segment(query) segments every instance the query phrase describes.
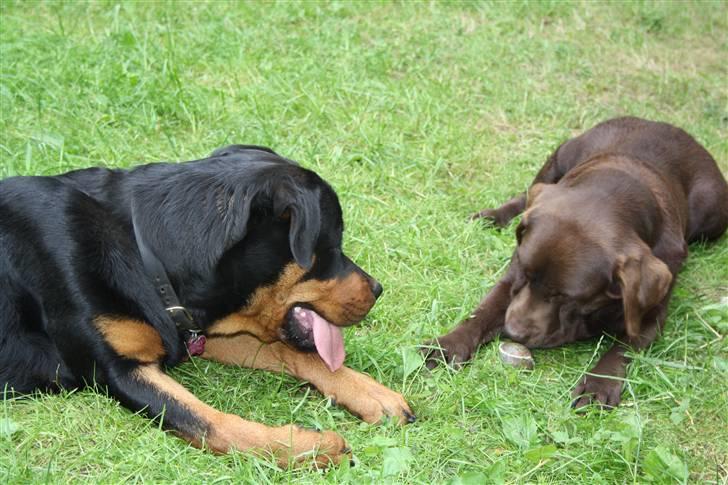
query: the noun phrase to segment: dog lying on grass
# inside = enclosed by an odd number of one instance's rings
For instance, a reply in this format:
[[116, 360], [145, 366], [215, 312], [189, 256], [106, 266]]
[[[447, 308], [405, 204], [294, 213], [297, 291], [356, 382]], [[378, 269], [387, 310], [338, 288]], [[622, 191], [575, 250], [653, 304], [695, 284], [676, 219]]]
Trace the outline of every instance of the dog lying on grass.
[[389, 415], [403, 423], [416, 419], [403, 397], [368, 377], [343, 366], [344, 346], [341, 328], [362, 321], [382, 292], [382, 286], [342, 253], [343, 214], [334, 190], [317, 175], [263, 147], [234, 145], [217, 151], [207, 159], [179, 164], [149, 164], [129, 170], [84, 169], [53, 177], [14, 177], [0, 183], [0, 388], [21, 393], [77, 388], [97, 382], [126, 407], [154, 418], [163, 415], [163, 426], [197, 446], [223, 453], [233, 449], [274, 454], [282, 464], [314, 455], [318, 464], [337, 463], [351, 453], [342, 438], [333, 432], [318, 432], [293, 426], [271, 427], [219, 411], [205, 404], [164, 372], [191, 354], [224, 363], [286, 373], [304, 379], [368, 423]]
[[609, 408], [619, 405], [626, 365], [625, 348], [641, 349], [652, 343], [663, 327], [670, 295], [691, 242], [718, 239], [728, 226], [728, 187], [712, 156], [686, 132], [668, 124], [628, 117], [609, 120], [562, 144], [547, 161], [526, 193], [514, 198], [497, 209], [480, 211], [474, 218], [485, 218], [502, 227], [525, 209], [516, 231], [517, 246], [506, 274], [485, 297], [470, 317], [449, 333], [424, 346], [429, 368], [441, 361], [456, 364], [469, 360], [477, 348], [500, 334], [532, 348], [553, 347], [607, 333], [616, 336], [617, 342], [573, 390], [575, 408], [594, 402]]

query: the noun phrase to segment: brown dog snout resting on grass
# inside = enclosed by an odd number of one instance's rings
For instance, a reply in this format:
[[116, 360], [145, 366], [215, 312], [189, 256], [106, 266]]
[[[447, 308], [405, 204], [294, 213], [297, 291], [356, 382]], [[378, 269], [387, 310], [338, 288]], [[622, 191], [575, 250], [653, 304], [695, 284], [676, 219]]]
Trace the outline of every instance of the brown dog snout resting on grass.
[[517, 246], [506, 274], [485, 297], [472, 315], [458, 326], [426, 347], [429, 368], [438, 362], [459, 363], [469, 360], [479, 346], [502, 334], [529, 347], [552, 347], [606, 333], [616, 336], [617, 342], [574, 389], [575, 408], [594, 402], [610, 408], [619, 404], [627, 360], [624, 354], [626, 348], [642, 349], [654, 340], [664, 325], [669, 298], [677, 275], [688, 253], [688, 242], [720, 238], [728, 225], [728, 185], [710, 154], [686, 132], [668, 124], [628, 117], [609, 120], [562, 144], [541, 169], [527, 193], [514, 198], [497, 209], [481, 211], [472, 218], [488, 218], [501, 227], [523, 211], [523, 217], [516, 230]]

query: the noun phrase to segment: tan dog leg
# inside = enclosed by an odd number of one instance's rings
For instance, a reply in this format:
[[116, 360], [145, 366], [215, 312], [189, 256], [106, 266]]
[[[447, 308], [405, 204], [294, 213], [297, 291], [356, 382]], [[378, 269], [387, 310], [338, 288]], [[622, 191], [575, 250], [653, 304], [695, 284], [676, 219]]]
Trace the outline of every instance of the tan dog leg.
[[386, 416], [396, 417], [402, 423], [413, 422], [415, 417], [402, 395], [391, 390], [367, 376], [343, 366], [335, 372], [331, 372], [317, 354], [297, 351], [281, 342], [265, 344], [250, 335], [240, 335], [233, 337], [212, 337], [207, 340], [205, 352], [202, 357], [223, 363], [276, 372], [282, 372], [310, 382], [324, 395], [332, 398], [338, 403], [368, 423], [376, 423]]
[[[204, 403], [166, 374], [155, 364], [140, 365], [130, 377], [152, 402], [163, 401], [164, 426], [199, 447], [205, 445], [215, 452], [226, 453], [233, 449], [251, 452], [264, 456], [273, 454], [281, 466], [285, 466], [291, 461], [298, 462], [312, 457], [320, 466], [330, 463], [339, 463], [349, 452], [343, 439], [335, 433], [310, 431], [293, 426], [269, 427], [262, 424], [244, 420], [238, 416], [221, 412]], [[128, 392], [130, 386], [124, 386]]]

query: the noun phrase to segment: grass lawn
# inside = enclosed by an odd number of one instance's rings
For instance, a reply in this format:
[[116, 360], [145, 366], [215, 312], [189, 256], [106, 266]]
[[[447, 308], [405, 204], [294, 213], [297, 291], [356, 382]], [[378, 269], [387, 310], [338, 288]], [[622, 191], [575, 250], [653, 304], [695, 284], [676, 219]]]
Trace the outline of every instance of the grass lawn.
[[665, 336], [633, 360], [620, 409], [576, 415], [569, 407], [571, 387], [609, 345], [608, 339], [534, 353], [537, 369], [529, 374], [501, 366], [495, 345], [484, 346], [473, 363], [460, 371], [423, 369], [416, 348], [420, 342], [449, 330], [471, 310], [504, 270], [514, 245], [513, 228], [499, 231], [466, 221], [470, 212], [499, 203], [525, 188], [558, 143], [612, 116], [629, 114], [676, 123], [698, 138], [728, 173], [728, 9], [726, 2], [676, 3], [411, 3], [144, 3], [0, 2], [0, 176], [53, 174], [88, 166], [126, 167], [158, 160], [194, 160], [229, 142], [267, 145], [317, 171], [337, 189], [344, 208], [346, 252], [383, 283], [386, 291], [364, 324], [346, 331], [347, 363], [406, 395], [419, 421], [406, 427], [364, 424], [299, 382], [285, 376], [225, 367], [197, 359], [170, 372], [203, 400], [225, 411], [270, 424], [296, 423], [335, 430], [347, 438], [355, 453], [355, 468], [278, 470], [272, 463], [237, 453], [223, 457], [201, 452], [93, 390], [0, 401], [0, 483], [87, 481], [110, 483], [139, 482], [487, 483], [630, 483], [682, 481], [727, 483], [728, 473], [728, 237], [707, 247], [693, 247], [672, 299]]

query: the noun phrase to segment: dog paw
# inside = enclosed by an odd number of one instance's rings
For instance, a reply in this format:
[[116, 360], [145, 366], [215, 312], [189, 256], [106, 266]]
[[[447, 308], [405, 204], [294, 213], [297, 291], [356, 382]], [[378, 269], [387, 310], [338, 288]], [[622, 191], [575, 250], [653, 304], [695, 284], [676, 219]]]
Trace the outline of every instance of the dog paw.
[[448, 364], [454, 368], [459, 369], [466, 362], [470, 360], [475, 349], [471, 339], [464, 339], [457, 335], [449, 334], [442, 337], [426, 342], [420, 347], [425, 359], [426, 366], [429, 370], [435, 368], [439, 363], [444, 362]]
[[585, 375], [580, 382], [575, 388], [572, 393], [573, 402], [571, 407], [578, 409], [591, 404], [596, 404], [600, 405], [602, 409], [612, 409], [618, 406], [621, 400], [621, 395], [623, 384], [622, 379], [589, 375]]
[[357, 374], [352, 384], [351, 392], [335, 395], [338, 404], [344, 407], [367, 423], [376, 423], [387, 417], [391, 417], [397, 420], [401, 424], [413, 423], [417, 418], [402, 395], [392, 390], [363, 374]]
[[351, 459], [351, 450], [341, 436], [331, 431], [317, 431], [308, 429], [295, 425], [288, 425], [277, 429], [278, 438], [276, 444], [272, 447], [280, 466], [284, 467], [291, 466], [300, 466], [313, 463], [318, 467], [325, 467], [339, 464], [342, 460]]
[[[334, 432], [313, 430], [294, 425], [289, 425], [278, 427], [270, 427], [263, 424], [244, 420], [235, 414], [215, 413], [211, 415], [209, 429], [203, 440], [205, 446], [218, 453], [228, 453], [233, 449], [265, 458], [274, 458], [280, 467], [298, 466], [308, 463], [320, 467], [336, 464], [350, 457], [351, 451], [342, 437]], [[189, 440], [196, 446], [203, 445], [197, 438]]]
[[468, 218], [472, 221], [479, 220], [484, 220], [491, 223], [497, 227], [503, 227], [507, 225], [508, 221], [503, 218], [502, 214], [498, 210], [494, 209], [486, 209], [473, 214]]

